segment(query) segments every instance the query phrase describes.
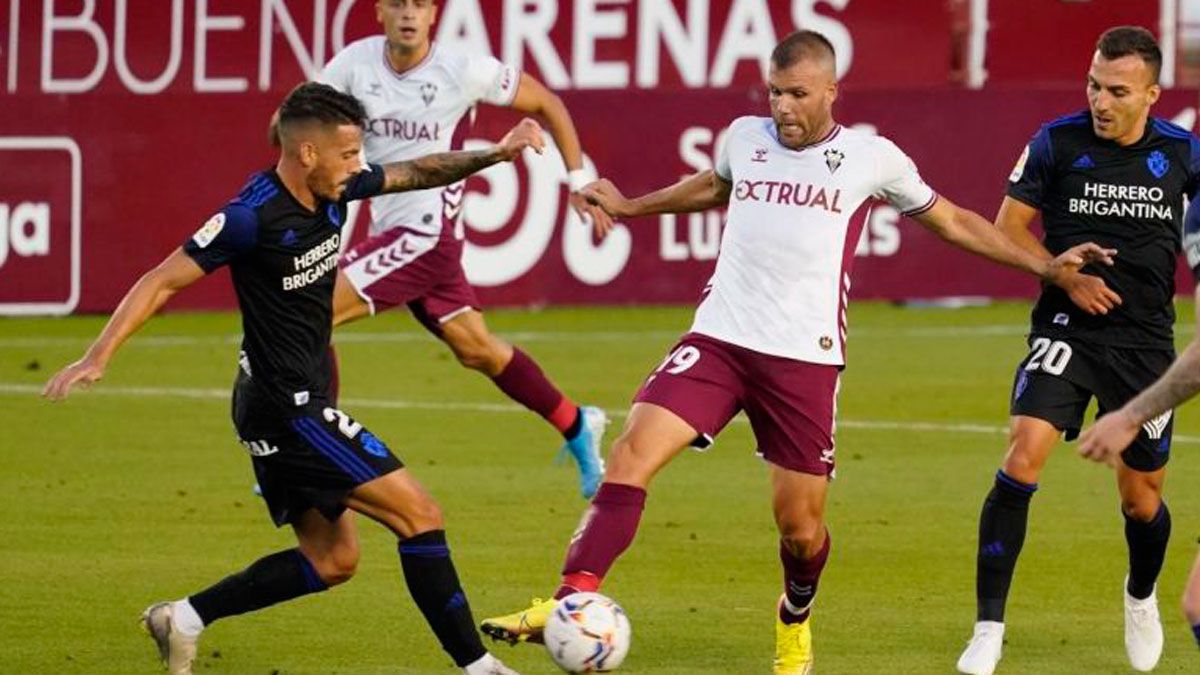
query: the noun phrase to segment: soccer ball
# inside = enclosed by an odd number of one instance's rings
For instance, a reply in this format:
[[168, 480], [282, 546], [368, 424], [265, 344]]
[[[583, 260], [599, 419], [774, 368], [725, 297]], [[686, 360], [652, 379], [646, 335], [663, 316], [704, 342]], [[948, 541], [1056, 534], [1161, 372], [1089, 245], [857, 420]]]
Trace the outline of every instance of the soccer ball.
[[601, 594], [588, 592], [573, 594], [562, 598], [547, 621], [543, 636], [546, 649], [556, 664], [569, 673], [587, 673], [612, 671], [619, 667], [628, 652], [631, 641], [631, 625], [624, 611], [615, 601]]

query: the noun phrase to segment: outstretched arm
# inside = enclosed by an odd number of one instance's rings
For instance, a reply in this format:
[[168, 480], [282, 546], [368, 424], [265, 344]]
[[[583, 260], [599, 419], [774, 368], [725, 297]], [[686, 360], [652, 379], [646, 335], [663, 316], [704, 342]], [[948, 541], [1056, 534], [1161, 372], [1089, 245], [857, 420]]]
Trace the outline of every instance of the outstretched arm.
[[520, 112], [538, 116], [545, 124], [561, 153], [567, 171], [571, 205], [581, 218], [592, 220], [596, 235], [602, 239], [612, 228], [612, 220], [604, 211], [589, 204], [580, 192], [588, 178], [584, 178], [582, 146], [571, 116], [561, 98], [527, 73], [523, 73], [511, 107]]
[[1111, 265], [1115, 250], [1102, 248], [1092, 243], [1082, 244], [1072, 248], [1056, 258], [1048, 259], [1039, 254], [1032, 253], [1016, 243], [991, 223], [975, 212], [959, 207], [943, 197], [939, 197], [932, 208], [914, 217], [920, 223], [946, 241], [959, 247], [1003, 264], [1032, 273], [1049, 283], [1057, 283], [1089, 262], [1098, 262]]
[[180, 247], [156, 267], [145, 274], [130, 288], [100, 334], [79, 360], [65, 367], [52, 377], [43, 390], [43, 396], [55, 401], [66, 398], [72, 387], [78, 384], [88, 385], [102, 378], [109, 360], [121, 345], [176, 293], [204, 276], [204, 270]]
[[531, 148], [540, 153], [545, 146], [540, 126], [530, 118], [525, 118], [506, 134], [497, 145], [487, 150], [473, 151], [461, 151], [432, 154], [412, 160], [394, 162], [383, 165], [385, 175], [382, 193], [389, 193], [443, 186], [453, 183], [494, 164], [514, 159], [526, 148]]
[[[1190, 399], [1200, 392], [1200, 336], [1193, 338], [1179, 357], [1157, 381], [1122, 407], [1099, 418], [1094, 425], [1081, 433], [1078, 451], [1084, 457], [1099, 462], [1114, 463], [1115, 459], [1135, 438], [1142, 424]], [[1200, 302], [1200, 284], [1195, 291], [1196, 301]], [[1197, 308], [1197, 324], [1200, 325], [1200, 303]]]
[[727, 205], [731, 194], [731, 185], [712, 170], [707, 170], [685, 178], [672, 185], [633, 199], [626, 198], [608, 179], [602, 179], [585, 187], [581, 192], [589, 202], [598, 206], [614, 218], [624, 218], [665, 213], [681, 213], [701, 211]]

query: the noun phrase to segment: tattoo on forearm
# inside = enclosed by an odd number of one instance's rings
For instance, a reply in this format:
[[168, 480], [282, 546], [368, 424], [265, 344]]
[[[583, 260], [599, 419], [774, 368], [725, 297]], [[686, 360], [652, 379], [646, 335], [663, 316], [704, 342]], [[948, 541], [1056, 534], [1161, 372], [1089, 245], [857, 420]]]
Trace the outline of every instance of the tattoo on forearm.
[[429, 155], [414, 160], [389, 163], [384, 166], [385, 174], [384, 192], [394, 192], [429, 188], [451, 184], [501, 160], [499, 153], [494, 150], [449, 152]]

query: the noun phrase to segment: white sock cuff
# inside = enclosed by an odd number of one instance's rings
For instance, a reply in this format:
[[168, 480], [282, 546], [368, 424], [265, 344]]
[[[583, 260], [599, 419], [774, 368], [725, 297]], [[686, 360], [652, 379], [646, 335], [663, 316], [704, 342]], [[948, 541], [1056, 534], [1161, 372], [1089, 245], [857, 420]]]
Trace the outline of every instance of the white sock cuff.
[[204, 628], [204, 622], [186, 597], [185, 598], [172, 603], [172, 621], [174, 628], [184, 635], [193, 636], [199, 635]]

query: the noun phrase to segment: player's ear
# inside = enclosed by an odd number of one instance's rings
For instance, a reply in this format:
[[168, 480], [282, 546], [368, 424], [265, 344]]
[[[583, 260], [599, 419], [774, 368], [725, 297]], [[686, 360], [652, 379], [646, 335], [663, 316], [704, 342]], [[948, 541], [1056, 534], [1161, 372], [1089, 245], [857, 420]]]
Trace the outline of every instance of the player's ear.
[[298, 149], [297, 155], [302, 166], [310, 168], [316, 164], [319, 152], [315, 143], [311, 140], [305, 140], [300, 142]]
[[1148, 90], [1148, 101], [1150, 105], [1152, 105], [1157, 102], [1161, 94], [1161, 86], [1157, 83], [1151, 85]]

